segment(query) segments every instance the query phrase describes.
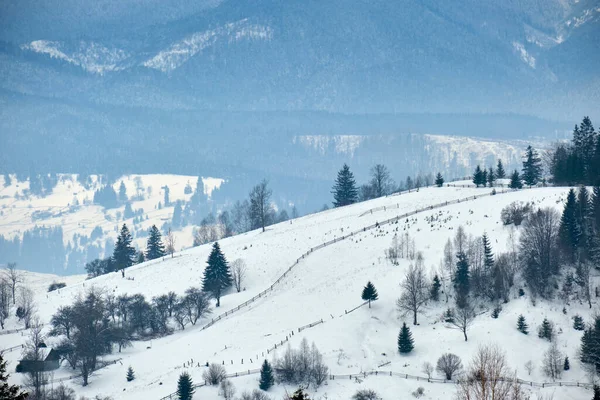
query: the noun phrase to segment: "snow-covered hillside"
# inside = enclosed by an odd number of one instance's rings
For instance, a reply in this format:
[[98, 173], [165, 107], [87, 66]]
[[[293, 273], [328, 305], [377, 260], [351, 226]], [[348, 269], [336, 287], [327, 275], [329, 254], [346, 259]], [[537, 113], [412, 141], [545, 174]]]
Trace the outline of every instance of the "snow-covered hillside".
[[[74, 235], [89, 237], [95, 228], [100, 227], [101, 234], [95, 234], [93, 239], [86, 241], [86, 246], [95, 245], [102, 249], [107, 240], [114, 243], [121, 225], [125, 222], [134, 234], [134, 245], [141, 250], [145, 247], [146, 238], [141, 235], [135, 239], [135, 232], [145, 233], [153, 224], [160, 228], [171, 220], [177, 200], [188, 201], [196, 189], [198, 177], [177, 175], [128, 175], [117, 179], [113, 185], [115, 192], [119, 192], [120, 182], [124, 183], [132, 210], [136, 213], [137, 223], [134, 224], [133, 217], [124, 218], [125, 204], [109, 209], [93, 203], [94, 192], [101, 187], [96, 176], [90, 176], [87, 188], [77, 180], [77, 175], [61, 174], [58, 178], [58, 182], [52, 193], [44, 197], [25, 195], [29, 188], [29, 182], [18, 182], [15, 175], [11, 175], [11, 185], [5, 186], [5, 176], [0, 176], [0, 234], [6, 238], [22, 237], [24, 232], [38, 226], [52, 227], [57, 226], [62, 227], [64, 244], [81, 248]], [[175, 232], [178, 250], [192, 245], [192, 226]], [[204, 177], [202, 181], [204, 186], [201, 190], [208, 197], [215, 188], [219, 188], [223, 180], [218, 178]], [[170, 205], [164, 205], [165, 186], [169, 188]], [[188, 184], [191, 193], [185, 194], [185, 188]]]
[[[465, 342], [461, 332], [447, 328], [440, 318], [449, 305], [443, 300], [428, 305], [417, 326], [410, 325], [415, 339], [415, 350], [408, 356], [400, 356], [396, 349], [396, 339], [403, 320], [411, 324], [411, 317], [399, 317], [395, 304], [400, 292], [399, 285], [411, 261], [403, 260], [395, 267], [383, 256], [395, 234], [409, 233], [432, 273], [439, 266], [445, 242], [461, 224], [468, 234], [481, 235], [486, 231], [497, 254], [509, 248], [514, 228], [503, 226], [500, 220], [500, 209], [514, 201], [532, 201], [536, 206], [561, 208], [567, 188], [540, 188], [481, 197], [473, 200], [472, 196], [490, 193], [490, 189], [444, 187], [424, 189], [408, 194], [396, 195], [304, 217], [269, 227], [266, 232], [254, 231], [220, 241], [221, 246], [228, 260], [243, 258], [249, 269], [242, 293], [229, 293], [220, 300], [222, 305], [212, 316], [234, 309], [271, 285], [307, 251], [335, 238], [346, 238], [307, 255], [265, 296], [203, 330], [210, 318], [167, 337], [146, 342], [134, 342], [133, 347], [105, 358], [123, 360], [93, 374], [88, 387], [82, 387], [77, 379], [68, 382], [80, 395], [104, 394], [119, 399], [158, 399], [175, 391], [177, 378], [185, 368], [196, 382], [201, 382], [205, 362], [224, 363], [228, 373], [241, 373], [258, 368], [264, 358], [271, 359], [275, 353], [266, 351], [286, 340], [295, 348], [304, 337], [316, 344], [323, 354], [332, 374], [356, 374], [377, 369], [422, 376], [422, 362], [434, 363], [441, 354], [449, 351], [460, 355], [466, 365], [479, 344], [496, 343], [505, 350], [510, 365], [521, 379], [538, 382], [548, 381], [541, 370], [542, 356], [549, 343], [533, 333], [544, 317], [555, 322], [559, 330], [558, 341], [561, 351], [571, 358], [571, 369], [563, 374], [562, 381], [586, 382], [586, 376], [576, 355], [582, 333], [571, 328], [571, 317], [578, 312], [589, 323], [592, 310], [573, 302], [563, 315], [563, 303], [538, 301], [535, 307], [527, 294], [519, 298], [515, 289], [497, 320], [490, 317], [490, 310], [483, 308], [469, 332], [469, 341]], [[142, 293], [148, 298], [172, 290], [181, 295], [190, 285], [199, 285], [210, 249], [209, 244], [175, 254], [175, 258], [148, 262], [128, 269], [124, 280], [118, 273], [87, 280], [71, 277], [66, 288], [45, 294], [45, 287], [56, 277], [29, 279], [37, 294], [38, 313], [45, 323], [59, 306], [71, 303], [78, 294], [93, 286], [116, 295]], [[384, 375], [364, 378], [330, 380], [310, 396], [316, 399], [348, 399], [359, 388], [374, 388], [386, 399], [407, 398], [419, 385], [425, 388], [424, 399], [449, 399], [455, 391], [455, 385], [401, 379]], [[537, 394], [554, 395], [554, 399], [589, 399], [591, 391], [581, 388], [554, 387], [541, 389], [525, 388]], [[372, 229], [361, 229], [405, 213], [458, 199], [462, 202], [421, 212], [392, 224], [384, 224]], [[361, 290], [370, 279], [379, 292], [379, 301], [345, 314], [362, 303]], [[257, 388], [257, 374], [231, 379], [239, 391]], [[24, 335], [0, 335], [0, 347], [5, 348], [23, 343]], [[218, 399], [217, 387], [197, 388], [195, 399]], [[518, 314], [525, 315], [532, 334], [525, 336], [515, 329]], [[275, 399], [296, 388], [277, 385], [269, 391]], [[129, 383], [124, 378], [129, 365], [135, 368], [137, 379]], [[18, 350], [6, 354], [11, 370], [19, 358]], [[525, 371], [524, 364], [531, 360], [536, 368], [530, 375]], [[55, 379], [72, 374], [64, 367], [56, 372]], [[320, 324], [299, 333], [298, 328], [322, 320]], [[16, 326], [14, 318], [8, 321], [7, 329]], [[22, 377], [14, 373], [11, 380], [19, 382]], [[184, 366], [193, 358], [193, 366]]]

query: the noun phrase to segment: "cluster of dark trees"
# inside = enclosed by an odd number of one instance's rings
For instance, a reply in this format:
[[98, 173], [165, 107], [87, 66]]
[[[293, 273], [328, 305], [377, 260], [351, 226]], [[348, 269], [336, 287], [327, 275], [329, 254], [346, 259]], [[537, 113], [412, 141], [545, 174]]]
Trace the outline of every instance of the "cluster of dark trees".
[[99, 357], [110, 353], [116, 349], [120, 352], [122, 348], [129, 346], [131, 341], [148, 337], [159, 337], [173, 333], [173, 325], [183, 330], [189, 324], [195, 325], [199, 320], [211, 313], [209, 293], [197, 287], [189, 287], [181, 297], [173, 292], [154, 297], [148, 302], [143, 294], [113, 296], [92, 289], [69, 306], [60, 307], [50, 320], [52, 328], [50, 335], [63, 337], [55, 349], [66, 362], [74, 369], [78, 369], [82, 375], [84, 385], [87, 385], [89, 377], [99, 364]]
[[574, 185], [578, 184], [591, 185], [600, 185], [600, 134], [594, 130], [593, 124], [589, 117], [584, 117], [579, 126], [575, 125], [573, 136], [571, 143], [564, 143], [557, 145], [552, 154], [550, 166], [553, 182], [557, 185]]
[[477, 187], [481, 186], [485, 187], [487, 185], [492, 188], [497, 179], [505, 179], [506, 175], [501, 159], [498, 159], [497, 165], [495, 171], [493, 167], [489, 167], [488, 169], [482, 169], [480, 165], [477, 166], [473, 175], [473, 182]]
[[[32, 172], [28, 175], [20, 174], [16, 174], [16, 178], [17, 182], [25, 182], [29, 181], [29, 189], [25, 191], [25, 195], [34, 195], [40, 197], [44, 197], [51, 194], [58, 183], [59, 178], [56, 173], [40, 173]], [[11, 186], [13, 182], [9, 173], [4, 173], [4, 187]]]
[[[524, 184], [530, 187], [536, 185], [541, 182], [545, 182], [543, 179], [543, 172], [542, 161], [537, 151], [532, 146], [528, 146], [523, 159], [523, 165], [521, 173], [515, 169], [510, 176], [510, 182], [508, 187], [512, 189], [521, 189]], [[507, 177], [501, 160], [499, 159], [496, 169], [491, 167], [482, 169], [478, 164], [474, 172], [472, 182], [478, 187], [485, 186], [493, 187], [497, 179], [503, 179]]]

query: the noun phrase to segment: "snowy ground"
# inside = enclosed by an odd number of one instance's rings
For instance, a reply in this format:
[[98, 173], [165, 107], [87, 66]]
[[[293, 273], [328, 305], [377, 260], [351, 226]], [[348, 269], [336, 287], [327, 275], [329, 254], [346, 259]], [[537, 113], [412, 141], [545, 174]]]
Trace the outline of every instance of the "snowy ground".
[[[511, 229], [500, 224], [500, 210], [515, 200], [534, 201], [537, 205], [561, 208], [567, 188], [539, 188], [481, 198], [424, 212], [394, 224], [367, 231], [314, 252], [299, 263], [271, 293], [205, 330], [196, 324], [167, 337], [149, 342], [135, 342], [133, 347], [106, 359], [123, 358], [122, 362], [99, 371], [90, 378], [90, 386], [82, 388], [77, 379], [69, 383], [82, 395], [104, 394], [119, 399], [157, 399], [175, 391], [176, 381], [186, 361], [225, 363], [228, 374], [258, 368], [267, 349], [287, 338], [295, 348], [304, 337], [316, 344], [323, 354], [332, 374], [352, 374], [379, 369], [389, 371], [423, 376], [421, 366], [426, 360], [434, 364], [441, 354], [449, 351], [460, 355], [466, 365], [479, 344], [498, 343], [506, 352], [509, 363], [521, 379], [539, 382], [548, 381], [541, 371], [541, 359], [549, 343], [534, 335], [537, 327], [546, 316], [562, 330], [558, 337], [560, 348], [571, 359], [571, 370], [564, 372], [562, 381], [587, 381], [576, 355], [581, 334], [571, 328], [571, 317], [578, 312], [589, 322], [591, 310], [580, 304], [567, 305], [567, 316], [562, 313], [563, 304], [558, 302], [532, 304], [528, 296], [513, 299], [505, 305], [498, 319], [491, 319], [489, 311], [478, 317], [469, 332], [469, 341], [465, 342], [461, 332], [449, 329], [440, 322], [440, 315], [448, 306], [444, 301], [429, 305], [415, 327], [411, 326], [415, 340], [415, 351], [406, 357], [396, 352], [396, 339], [402, 322], [412, 323], [411, 317], [399, 317], [394, 304], [400, 293], [399, 285], [410, 263], [404, 259], [395, 267], [384, 258], [384, 250], [390, 246], [394, 233], [408, 231], [415, 240], [416, 249], [424, 253], [426, 266], [432, 270], [439, 266], [445, 242], [461, 224], [468, 233], [478, 236], [486, 231], [497, 254], [508, 247]], [[242, 258], [249, 268], [244, 292], [226, 294], [216, 315], [236, 307], [271, 285], [301, 254], [321, 243], [409, 211], [439, 203], [490, 192], [486, 189], [444, 187], [388, 197], [304, 217], [270, 227], [263, 233], [255, 231], [223, 240], [221, 246], [228, 259]], [[144, 293], [147, 298], [173, 290], [180, 294], [191, 285], [199, 285], [210, 249], [208, 245], [177, 253], [174, 259], [157, 260], [132, 267], [126, 274], [134, 280], [123, 280], [118, 273], [83, 281], [82, 277], [71, 277], [66, 288], [48, 294], [42, 289], [54, 279], [36, 276], [38, 312], [46, 322], [58, 306], [70, 303], [77, 294], [93, 285], [114, 293]], [[350, 379], [329, 381], [311, 397], [327, 399], [347, 399], [359, 388], [374, 388], [387, 400], [398, 398], [398, 392], [407, 395], [421, 385], [425, 388], [425, 399], [449, 399], [456, 388], [451, 384], [428, 383], [383, 376], [371, 376], [359, 382]], [[559, 387], [534, 392], [554, 395], [554, 399], [588, 399], [591, 393], [585, 389]], [[361, 304], [360, 291], [369, 279], [376, 285], [380, 300], [348, 314], [344, 312]], [[257, 387], [258, 374], [232, 379], [239, 392]], [[18, 334], [0, 336], [0, 349], [21, 343], [25, 338]], [[532, 334], [525, 336], [515, 329], [518, 314], [525, 314]], [[217, 399], [217, 388], [198, 388], [195, 398]], [[195, 382], [200, 382], [204, 367], [187, 368]], [[136, 372], [137, 379], [127, 384], [124, 373], [130, 364]], [[289, 387], [277, 386], [271, 390], [274, 398], [280, 398]], [[5, 354], [13, 369], [19, 357], [18, 351]], [[298, 333], [297, 328], [322, 319], [324, 323]], [[536, 369], [529, 377], [523, 365], [531, 359]], [[66, 367], [55, 373], [56, 378], [72, 374]], [[11, 318], [6, 328], [14, 327], [17, 323]], [[21, 377], [15, 374], [11, 378], [17, 382]]]
[[[121, 225], [125, 222], [132, 230], [133, 218], [125, 219], [117, 218], [117, 214], [123, 214], [125, 206], [107, 210], [100, 206], [92, 204], [94, 193], [99, 187], [96, 176], [92, 175], [93, 185], [88, 189], [81, 185], [73, 174], [60, 174], [58, 183], [51, 194], [42, 198], [34, 196], [22, 198], [23, 192], [29, 188], [29, 182], [17, 182], [16, 177], [12, 175], [12, 184], [4, 187], [4, 177], [0, 174], [0, 235], [7, 237], [22, 236], [23, 232], [36, 226], [62, 226], [64, 243], [70, 242], [75, 234], [88, 236], [96, 226], [100, 226], [105, 234], [95, 242], [102, 245], [108, 237], [115, 240]], [[126, 185], [128, 198], [138, 195], [144, 200], [131, 201], [132, 210], [144, 209], [143, 220], [136, 228], [146, 230], [155, 224], [159, 227], [172, 219], [174, 207], [177, 200], [189, 200], [192, 195], [183, 193], [188, 182], [193, 191], [196, 187], [198, 177], [192, 176], [158, 174], [156, 175], [132, 175], [124, 176], [116, 180], [113, 186], [118, 195], [121, 180]], [[176, 248], [186, 248], [192, 245], [193, 238], [191, 228], [176, 231]], [[220, 178], [203, 178], [204, 193], [208, 195], [223, 182]], [[164, 206], [164, 186], [169, 186], [171, 206], [156, 209], [160, 201]], [[134, 241], [139, 248], [144, 248], [146, 238], [141, 238]], [[36, 219], [35, 214], [48, 213], [42, 218]], [[79, 207], [71, 207], [78, 202]]]

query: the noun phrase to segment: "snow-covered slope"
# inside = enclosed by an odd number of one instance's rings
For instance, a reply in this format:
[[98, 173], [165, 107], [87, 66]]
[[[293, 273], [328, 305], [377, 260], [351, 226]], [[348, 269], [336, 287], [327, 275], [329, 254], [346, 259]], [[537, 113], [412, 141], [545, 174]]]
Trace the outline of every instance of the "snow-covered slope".
[[[230, 374], [256, 369], [263, 358], [272, 358], [267, 350], [287, 339], [294, 348], [305, 337], [322, 351], [332, 374], [355, 374], [376, 369], [383, 364], [382, 370], [422, 376], [421, 367], [424, 361], [434, 363], [441, 354], [450, 351], [460, 355], [466, 365], [479, 344], [498, 343], [506, 352], [510, 365], [522, 379], [540, 382], [547, 380], [541, 372], [542, 355], [548, 344], [534, 334], [524, 336], [515, 329], [517, 315], [524, 314], [533, 332], [546, 316], [560, 328], [558, 340], [561, 349], [571, 360], [571, 369], [563, 374], [563, 380], [584, 382], [586, 378], [576, 356], [581, 334], [571, 328], [571, 317], [578, 312], [589, 322], [591, 311], [578, 304], [568, 306], [566, 315], [562, 313], [563, 304], [539, 302], [534, 306], [527, 295], [521, 298], [515, 294], [496, 320], [484, 308], [469, 332], [469, 341], [465, 342], [460, 332], [448, 329], [439, 319], [448, 305], [443, 301], [427, 306], [418, 326], [412, 326], [416, 349], [409, 356], [400, 356], [396, 350], [396, 340], [401, 323], [411, 319], [398, 316], [394, 302], [401, 292], [398, 287], [411, 261], [402, 260], [398, 266], [391, 265], [384, 257], [384, 250], [390, 246], [394, 234], [408, 232], [416, 243], [416, 249], [423, 252], [426, 266], [432, 270], [439, 266], [445, 242], [463, 224], [468, 234], [480, 235], [487, 231], [496, 254], [509, 248], [512, 229], [500, 223], [500, 209], [514, 201], [532, 201], [537, 206], [561, 207], [567, 188], [540, 188], [472, 199], [476, 195], [489, 193], [490, 189], [443, 187], [388, 197], [304, 217], [270, 227], [263, 233], [255, 231], [220, 241], [228, 260], [242, 258], [248, 266], [248, 276], [241, 293], [230, 293], [221, 299], [222, 306], [214, 315], [234, 309], [271, 285], [304, 253], [324, 242], [358, 231], [354, 236], [313, 252], [300, 261], [282, 281], [267, 295], [203, 330], [209, 318], [163, 339], [136, 343], [119, 355], [111, 355], [106, 359], [123, 358], [121, 362], [98, 371], [91, 379], [88, 387], [82, 388], [77, 380], [69, 382], [79, 393], [85, 395], [106, 394], [118, 399], [157, 399], [175, 391], [177, 377], [185, 368], [196, 382], [200, 382], [204, 367], [183, 367], [187, 361], [224, 363]], [[57, 307], [70, 303], [77, 294], [93, 286], [118, 294], [143, 293], [147, 298], [172, 290], [180, 294], [191, 285], [199, 285], [211, 246], [207, 245], [177, 253], [174, 259], [157, 260], [135, 266], [128, 270], [126, 280], [115, 274], [79, 282], [74, 278], [66, 288], [50, 293], [37, 292], [38, 312], [46, 323]], [[453, 384], [437, 384], [380, 376], [357, 380], [330, 380], [310, 398], [347, 399], [359, 388], [374, 388], [386, 399], [407, 398], [419, 385], [425, 388], [425, 399], [450, 399], [455, 390]], [[363, 228], [413, 210], [468, 197], [472, 200], [425, 211], [391, 224], [360, 232]], [[528, 388], [536, 393], [553, 394], [555, 399], [589, 399], [590, 392], [582, 388], [555, 387], [541, 390]], [[361, 305], [360, 292], [368, 280], [374, 282], [380, 297], [370, 308], [363, 306], [350, 314], [344, 312]], [[232, 379], [239, 391], [256, 388], [258, 375]], [[17, 334], [0, 336], [0, 348], [22, 343], [24, 338]], [[217, 388], [198, 388], [195, 398], [218, 399]], [[270, 391], [276, 399], [294, 388], [278, 385]], [[136, 372], [137, 379], [129, 384], [125, 380], [125, 371], [130, 364]], [[19, 357], [18, 351], [5, 354], [12, 367]], [[528, 376], [523, 364], [531, 359], [536, 369]], [[321, 320], [321, 324], [299, 332], [297, 328]], [[63, 367], [55, 375], [56, 379], [72, 372]], [[21, 377], [14, 374], [11, 379], [18, 381]]]

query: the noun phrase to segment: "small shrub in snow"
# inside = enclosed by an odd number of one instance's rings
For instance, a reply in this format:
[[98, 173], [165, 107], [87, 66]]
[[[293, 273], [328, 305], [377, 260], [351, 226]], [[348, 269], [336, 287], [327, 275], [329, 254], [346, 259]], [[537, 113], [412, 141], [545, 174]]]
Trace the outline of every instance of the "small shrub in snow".
[[519, 297], [521, 297], [525, 295], [525, 293], [523, 289], [521, 288], [519, 288], [518, 295], [519, 293]]
[[66, 287], [66, 283], [62, 282], [54, 282], [48, 286], [48, 292], [51, 292], [56, 290], [62, 288]]
[[60, 383], [60, 385], [46, 393], [46, 400], [76, 400], [76, 395], [73, 389], [69, 387], [64, 385], [64, 383]]
[[550, 321], [546, 318], [545, 317], [542, 323], [538, 329], [538, 337], [541, 338], [545, 339], [549, 341], [552, 341], [555, 336], [555, 332], [554, 323]]
[[492, 318], [497, 319], [502, 309], [500, 305], [498, 305], [493, 309], [492, 314], [491, 313]]
[[568, 356], [564, 359], [563, 369], [566, 371], [570, 370], [570, 364]]
[[443, 320], [447, 323], [453, 323], [454, 321], [454, 311], [450, 308], [444, 312]]
[[271, 399], [268, 395], [261, 391], [257, 389], [254, 389], [251, 393], [249, 392], [243, 392], [240, 397], [240, 400], [271, 400]]
[[525, 368], [528, 373], [530, 376], [534, 369], [534, 366], [531, 360], [529, 361], [527, 361], [524, 365]]
[[127, 371], [126, 378], [126, 380], [129, 382], [133, 381], [135, 378], [134, 372], [131, 366], [130, 365]]
[[235, 389], [233, 383], [229, 380], [225, 379], [220, 382], [219, 395], [224, 397], [225, 400], [233, 400], [235, 392]]
[[207, 371], [206, 369], [202, 376], [207, 383], [211, 385], [218, 385], [222, 380], [226, 379], [226, 372], [225, 368], [221, 365], [215, 363], [211, 363]]
[[424, 394], [425, 389], [422, 387], [418, 387], [412, 394], [415, 398], [419, 398], [423, 396]]
[[585, 324], [583, 319], [580, 315], [576, 314], [578, 315], [573, 316], [573, 327], [575, 330], [582, 331], [585, 329]]
[[462, 368], [462, 363], [460, 357], [454, 354], [450, 353], [446, 353], [439, 358], [437, 362], [437, 371], [443, 374], [446, 380], [452, 380], [452, 379], [456, 372], [460, 371]]
[[352, 397], [353, 400], [381, 400], [381, 398], [374, 390], [368, 389], [361, 389], [356, 392]]

